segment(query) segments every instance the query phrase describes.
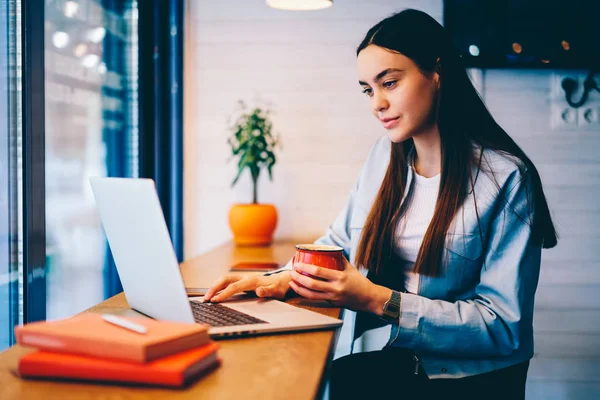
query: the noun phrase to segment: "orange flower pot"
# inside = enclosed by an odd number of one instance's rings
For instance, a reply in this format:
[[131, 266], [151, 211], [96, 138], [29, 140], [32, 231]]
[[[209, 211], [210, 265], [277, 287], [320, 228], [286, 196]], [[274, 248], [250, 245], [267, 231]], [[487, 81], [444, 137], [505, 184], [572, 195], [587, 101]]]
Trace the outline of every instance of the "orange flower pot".
[[260, 246], [269, 245], [273, 239], [273, 234], [276, 228], [278, 220], [277, 210], [273, 204], [235, 204], [230, 208], [229, 215], [229, 224], [234, 236], [234, 244], [241, 246]]

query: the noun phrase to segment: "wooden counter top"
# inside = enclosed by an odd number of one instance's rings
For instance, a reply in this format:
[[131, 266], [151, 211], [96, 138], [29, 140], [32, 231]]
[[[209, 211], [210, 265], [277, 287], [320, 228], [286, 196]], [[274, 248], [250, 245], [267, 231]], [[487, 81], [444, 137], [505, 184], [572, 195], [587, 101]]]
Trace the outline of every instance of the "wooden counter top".
[[[221, 367], [182, 390], [88, 383], [24, 380], [14, 374], [19, 357], [33, 350], [16, 345], [0, 354], [0, 400], [23, 399], [58, 399], [63, 400], [76, 399], [80, 400], [93, 399], [203, 399], [307, 399], [320, 398], [323, 387], [322, 377], [332, 359], [338, 332], [333, 330], [288, 334], [280, 334], [248, 338], [219, 340], [220, 347], [219, 354], [223, 361]], [[285, 263], [293, 256], [295, 243], [306, 243], [312, 240], [281, 240], [269, 247], [255, 248], [235, 247], [231, 242], [218, 247], [196, 258], [181, 264], [182, 275], [187, 287], [206, 287], [226, 272], [233, 263], [244, 261], [261, 261]], [[121, 293], [91, 308], [91, 312], [116, 313], [128, 308], [125, 296]], [[340, 309], [300, 298], [294, 298], [287, 301], [291, 304], [313, 310], [329, 316], [340, 317]]]

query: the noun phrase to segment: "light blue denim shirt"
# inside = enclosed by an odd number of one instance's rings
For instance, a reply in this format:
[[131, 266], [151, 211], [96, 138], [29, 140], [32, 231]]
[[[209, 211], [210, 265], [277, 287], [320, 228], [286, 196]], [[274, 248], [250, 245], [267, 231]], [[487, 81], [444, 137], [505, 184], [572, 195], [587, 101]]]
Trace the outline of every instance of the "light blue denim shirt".
[[[507, 367], [530, 359], [533, 355], [533, 323], [534, 297], [538, 282], [542, 246], [533, 242], [530, 224], [533, 215], [524, 179], [515, 162], [510, 156], [486, 149], [484, 153], [484, 168], [472, 176], [476, 176], [474, 196], [470, 188], [466, 201], [449, 227], [442, 259], [442, 273], [439, 277], [419, 276], [418, 294], [403, 293], [398, 324], [393, 324], [388, 345], [409, 349], [415, 352], [429, 378], [459, 378]], [[367, 216], [380, 187], [389, 162], [391, 141], [386, 136], [378, 140], [371, 150], [345, 206], [326, 232], [316, 243], [341, 246], [352, 265]], [[408, 168], [407, 187], [402, 202], [410, 195], [413, 172]], [[478, 211], [482, 236], [478, 226], [475, 203]], [[485, 169], [492, 169], [496, 175], [488, 174]]]

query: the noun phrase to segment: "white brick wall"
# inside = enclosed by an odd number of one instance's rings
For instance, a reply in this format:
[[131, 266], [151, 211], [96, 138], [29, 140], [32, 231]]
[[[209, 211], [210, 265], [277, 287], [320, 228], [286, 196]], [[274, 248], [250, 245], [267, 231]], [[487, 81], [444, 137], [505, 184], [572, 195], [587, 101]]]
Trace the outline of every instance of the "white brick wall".
[[275, 166], [273, 184], [262, 176], [259, 189], [259, 201], [275, 203], [281, 215], [276, 236], [305, 235], [318, 236], [339, 211], [372, 143], [385, 132], [370, 114], [366, 97], [360, 94], [356, 72], [355, 49], [368, 29], [379, 20], [400, 7], [419, 5], [436, 17], [441, 18], [440, 0], [407, 2], [387, 1], [368, 2], [359, 0], [337, 2], [333, 8], [316, 12], [287, 12], [268, 8], [263, 0], [189, 1], [187, 10], [186, 44], [187, 48], [185, 141], [186, 257], [192, 257], [231, 238], [227, 222], [227, 213], [231, 203], [248, 201], [252, 193], [248, 175], [232, 190], [229, 185], [235, 174], [235, 162], [226, 163], [230, 153], [226, 143], [227, 121], [234, 111], [238, 98], [252, 102], [257, 96], [273, 104], [275, 130], [281, 134], [283, 147]]
[[[369, 112], [367, 99], [360, 94], [356, 73], [355, 49], [370, 26], [396, 10], [411, 7], [422, 9], [441, 21], [443, 1], [361, 0], [337, 1], [331, 9], [315, 12], [287, 12], [270, 9], [260, 0], [190, 0], [187, 5], [186, 55], [185, 168], [185, 258], [190, 258], [231, 238], [227, 223], [227, 213], [231, 203], [248, 201], [251, 195], [250, 180], [245, 178], [233, 190], [229, 185], [235, 174], [235, 163], [227, 163], [226, 126], [239, 98], [250, 101], [259, 97], [273, 104], [275, 130], [281, 134], [284, 146], [274, 170], [274, 182], [260, 181], [259, 197], [262, 202], [273, 202], [281, 212], [277, 237], [320, 235], [340, 209], [371, 144], [385, 132]], [[572, 394], [586, 391], [557, 382], [562, 371], [581, 371], [586, 377], [586, 388], [600, 394], [600, 377], [585, 375], [581, 358], [599, 368], [600, 302], [595, 294], [600, 288], [600, 259], [595, 251], [600, 238], [600, 169], [598, 153], [600, 149], [600, 130], [591, 129], [555, 131], [550, 128], [550, 112], [553, 102], [562, 101], [551, 96], [555, 71], [521, 70], [476, 70], [486, 104], [497, 120], [524, 149], [540, 170], [547, 195], [562, 237], [558, 248], [545, 252], [537, 302], [536, 327], [537, 354], [530, 370], [529, 398], [543, 398], [548, 389], [539, 383], [549, 381], [563, 389], [551, 391], [559, 398], [583, 398]], [[592, 101], [600, 98], [597, 93], [592, 93]], [[543, 365], [553, 365], [551, 373]], [[577, 376], [565, 380], [578, 381]]]

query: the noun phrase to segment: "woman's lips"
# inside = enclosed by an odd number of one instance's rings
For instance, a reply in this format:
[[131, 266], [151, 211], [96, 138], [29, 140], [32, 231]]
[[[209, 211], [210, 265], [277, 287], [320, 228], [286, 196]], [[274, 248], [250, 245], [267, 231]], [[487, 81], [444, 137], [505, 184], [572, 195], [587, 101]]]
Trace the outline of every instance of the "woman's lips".
[[392, 118], [382, 119], [381, 121], [385, 129], [390, 129], [394, 127], [399, 121], [400, 117], [395, 117], [397, 118]]

